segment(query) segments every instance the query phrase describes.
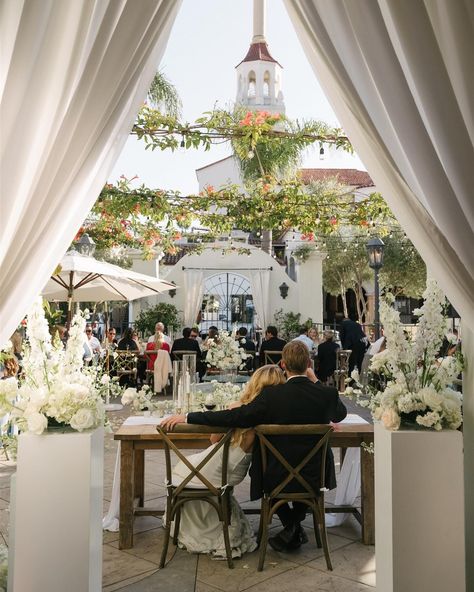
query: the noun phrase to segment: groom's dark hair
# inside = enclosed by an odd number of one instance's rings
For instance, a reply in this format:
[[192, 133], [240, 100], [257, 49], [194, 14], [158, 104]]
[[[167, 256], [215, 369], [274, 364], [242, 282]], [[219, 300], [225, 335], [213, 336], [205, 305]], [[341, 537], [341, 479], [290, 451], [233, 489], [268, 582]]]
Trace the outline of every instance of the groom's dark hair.
[[294, 374], [305, 374], [310, 362], [309, 351], [307, 346], [301, 341], [297, 340], [293, 340], [285, 345], [282, 351], [282, 360], [284, 363], [287, 371]]

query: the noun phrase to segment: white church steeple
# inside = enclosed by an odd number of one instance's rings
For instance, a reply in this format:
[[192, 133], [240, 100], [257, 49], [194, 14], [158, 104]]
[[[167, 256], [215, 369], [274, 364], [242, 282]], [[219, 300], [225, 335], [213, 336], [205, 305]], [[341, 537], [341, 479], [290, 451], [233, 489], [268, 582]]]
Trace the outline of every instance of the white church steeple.
[[282, 66], [270, 55], [265, 37], [265, 0], [254, 0], [253, 11], [253, 38], [249, 49], [243, 61], [236, 66], [237, 76], [237, 93], [236, 102], [253, 110], [266, 110], [272, 112], [285, 113], [285, 107], [281, 88]]

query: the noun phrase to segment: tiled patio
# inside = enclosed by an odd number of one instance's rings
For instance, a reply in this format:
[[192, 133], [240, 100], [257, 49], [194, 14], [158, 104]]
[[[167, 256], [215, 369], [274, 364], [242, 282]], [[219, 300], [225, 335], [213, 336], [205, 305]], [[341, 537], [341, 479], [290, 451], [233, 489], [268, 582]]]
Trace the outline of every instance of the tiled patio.
[[[307, 519], [305, 525], [310, 541], [299, 550], [291, 554], [279, 554], [268, 548], [264, 572], [258, 572], [256, 568], [258, 552], [246, 555], [241, 559], [237, 559], [233, 570], [229, 570], [225, 561], [214, 560], [207, 556], [192, 555], [170, 546], [169, 563], [165, 569], [157, 570], [162, 541], [161, 519], [147, 516], [136, 518], [134, 544], [132, 549], [120, 551], [118, 547], [118, 533], [104, 532], [103, 561], [103, 590], [109, 592], [120, 590], [128, 592], [146, 592], [159, 590], [165, 592], [226, 592], [255, 591], [302, 592], [310, 589], [328, 592], [356, 592], [375, 589], [375, 548], [360, 543], [360, 526], [352, 516], [342, 526], [329, 529], [329, 542], [334, 572], [327, 572], [322, 551], [316, 547], [311, 519]], [[146, 506], [164, 506], [164, 457], [159, 453], [152, 451], [146, 453], [146, 479], [145, 488]], [[2, 536], [8, 541], [9, 505], [9, 481], [16, 464], [3, 458], [0, 461], [0, 530]], [[104, 514], [108, 507], [111, 495], [117, 443], [113, 439], [113, 434], [106, 434], [105, 446], [104, 499]], [[248, 478], [234, 490], [236, 497], [244, 507], [250, 507]], [[127, 413], [110, 413], [113, 427], [120, 425]], [[256, 531], [258, 523], [256, 516], [249, 516]], [[281, 526], [276, 519], [273, 528], [278, 530]], [[334, 495], [333, 491], [328, 497], [329, 503]]]

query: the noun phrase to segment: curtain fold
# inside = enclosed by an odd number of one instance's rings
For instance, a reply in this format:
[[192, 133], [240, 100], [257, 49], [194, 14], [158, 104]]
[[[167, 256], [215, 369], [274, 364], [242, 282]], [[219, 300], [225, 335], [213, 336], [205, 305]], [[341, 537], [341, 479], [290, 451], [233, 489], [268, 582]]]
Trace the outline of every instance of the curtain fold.
[[473, 113], [474, 77], [470, 74], [469, 64], [474, 54], [474, 6], [466, 0], [449, 3], [433, 0], [412, 3], [405, 0], [359, 0], [355, 2], [328, 2], [324, 0], [285, 0], [286, 6], [309, 60], [341, 123], [381, 192], [426, 263], [430, 272], [438, 281], [465, 322], [474, 328], [474, 201], [471, 196], [474, 183], [474, 138]]
[[[382, 194], [427, 265], [428, 271], [438, 282], [462, 318], [463, 353], [466, 360], [472, 361], [474, 354], [474, 96], [472, 61], [474, 54], [474, 3], [470, 0], [356, 0], [285, 0], [285, 5], [309, 60], [340, 122]], [[474, 554], [474, 397], [474, 367], [469, 362], [463, 375], [466, 559]], [[468, 589], [474, 591], [474, 565], [466, 560]]]
[[267, 328], [269, 320], [269, 310], [270, 306], [269, 299], [270, 275], [270, 270], [249, 270], [249, 276], [255, 311], [259, 320], [260, 325], [263, 330]]
[[181, 0], [141, 0], [139, 10], [134, 0], [88, 0], [80, 3], [75, 0], [20, 0], [16, 2], [3, 1], [0, 5], [0, 103], [1, 117], [0, 152], [1, 205], [0, 252], [0, 344], [8, 339], [60, 260], [96, 199], [128, 136], [135, 117], [164, 51]]
[[192, 327], [196, 322], [202, 304], [203, 292], [203, 271], [195, 269], [188, 269], [184, 271], [184, 292], [185, 296], [184, 307], [184, 323], [186, 327]]

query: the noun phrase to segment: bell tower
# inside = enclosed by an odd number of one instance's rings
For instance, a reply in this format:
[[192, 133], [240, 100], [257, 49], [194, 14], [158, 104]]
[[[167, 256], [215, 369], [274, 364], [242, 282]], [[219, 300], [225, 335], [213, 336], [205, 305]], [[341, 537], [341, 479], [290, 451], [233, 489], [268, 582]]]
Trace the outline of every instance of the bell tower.
[[247, 107], [252, 110], [264, 110], [276, 113], [285, 114], [285, 108], [283, 94], [281, 89], [282, 75], [282, 67], [270, 54], [265, 37], [265, 0], [254, 0], [253, 7], [253, 36], [250, 47], [244, 59], [236, 66], [237, 78], [237, 92], [236, 103]]

